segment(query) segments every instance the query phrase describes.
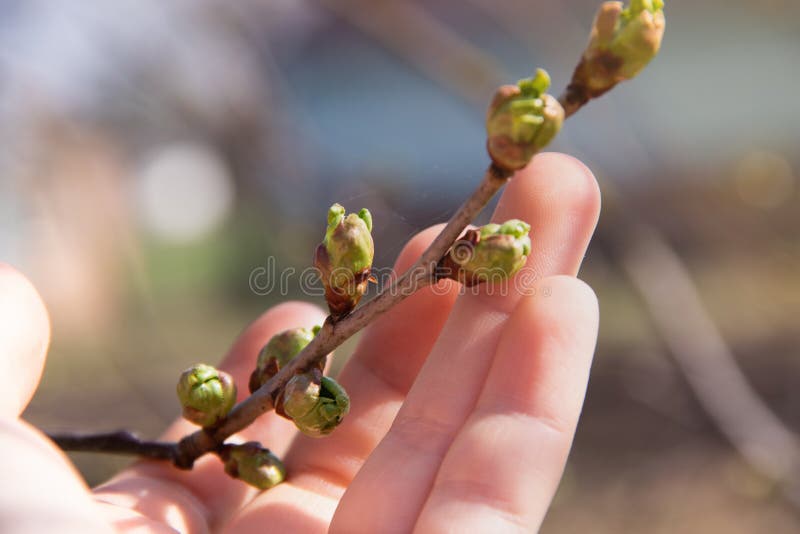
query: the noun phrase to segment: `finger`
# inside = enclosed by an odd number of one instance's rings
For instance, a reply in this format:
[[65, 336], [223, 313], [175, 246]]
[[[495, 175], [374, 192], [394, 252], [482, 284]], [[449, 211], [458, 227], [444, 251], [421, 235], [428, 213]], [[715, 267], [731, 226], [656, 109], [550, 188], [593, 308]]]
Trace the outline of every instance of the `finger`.
[[473, 412], [453, 442], [439, 469], [432, 489], [415, 527], [417, 532], [486, 532], [537, 531], [558, 485], [571, 445], [584, 397], [597, 336], [598, 318], [597, 300], [590, 288], [580, 281], [566, 277], [554, 277], [539, 281], [537, 295], [524, 298], [516, 307], [505, 328], [485, 384]]
[[528, 293], [530, 284], [544, 277], [560, 274], [577, 275], [597, 223], [600, 210], [600, 190], [594, 175], [582, 162], [568, 155], [557, 153], [544, 153], [536, 156], [530, 166], [523, 171], [524, 175], [513, 179], [502, 196], [492, 217], [493, 222], [501, 223], [511, 219], [520, 219], [530, 223], [531, 252], [524, 268], [513, 280], [507, 292], [479, 290], [475, 296], [488, 309], [510, 312], [523, 294]]
[[[356, 350], [338, 378], [350, 396], [352, 409], [340, 427], [322, 443], [300, 435], [285, 459], [291, 476], [288, 483], [259, 496], [239, 515], [231, 528], [237, 532], [255, 531], [266, 521], [281, 531], [311, 532], [326, 529], [339, 497], [362, 463], [389, 427], [419, 369], [434, 343], [458, 294], [458, 285], [450, 281], [443, 281], [435, 287], [422, 289], [376, 320], [365, 332]], [[441, 230], [441, 226], [434, 226], [418, 234], [404, 247], [395, 264], [395, 272], [403, 272], [413, 264]], [[300, 509], [290, 503], [298, 501], [315, 502], [312, 512], [307, 506]], [[324, 454], [320, 455], [320, 447], [324, 447]]]
[[88, 489], [65, 455], [39, 431], [20, 420], [0, 417], [0, 491], [0, 532], [48, 532], [55, 531], [69, 533], [100, 532], [110, 532], [110, 528], [98, 512]]
[[[211, 454], [198, 459], [192, 471], [180, 471], [165, 463], [149, 461], [137, 463], [95, 490], [98, 500], [134, 509], [151, 518], [166, 522], [171, 516], [182, 515], [187, 521], [207, 523], [213, 530], [255, 494], [255, 490], [225, 474], [220, 460]], [[247, 328], [236, 341], [220, 367], [233, 375], [238, 387], [239, 400], [246, 396], [249, 374], [255, 366], [257, 354], [273, 335], [290, 328], [309, 327], [322, 323], [326, 315], [318, 308], [308, 303], [290, 302], [273, 307]], [[294, 425], [270, 412], [232, 439], [256, 440], [280, 455], [284, 453], [295, 433]], [[175, 440], [198, 429], [186, 421], [178, 420], [165, 432], [164, 439]]]
[[46, 309], [38, 293], [26, 278], [7, 265], [0, 263], [0, 362], [8, 378], [0, 392], [0, 479], [0, 531], [12, 530], [23, 532], [49, 531], [56, 527], [59, 532], [109, 532], [109, 517], [100, 513], [92, 499], [90, 491], [63, 452], [40, 432], [17, 418], [29, 401], [39, 381], [43, 368], [50, 336], [50, 324]]
[[[456, 303], [440, 336], [411, 390], [391, 429], [361, 469], [342, 500], [333, 522], [334, 532], [366, 532], [380, 530], [390, 523], [399, 532], [410, 531], [423, 504], [445, 452], [474, 404], [489, 368], [507, 318], [522, 295], [512, 289], [501, 294], [487, 295], [485, 289], [481, 294], [463, 294]], [[544, 154], [536, 157], [530, 166], [516, 175], [504, 192], [494, 216], [495, 220], [518, 218], [530, 223], [533, 246], [526, 268], [538, 276], [558, 274], [575, 275], [599, 215], [599, 190], [591, 173], [575, 159], [557, 154]]]
[[24, 410], [39, 382], [43, 368], [50, 337], [50, 325], [48, 315], [44, 305], [36, 290], [26, 278], [8, 265], [0, 263], [0, 362], [6, 376], [13, 379], [5, 381], [0, 391], [0, 416], [17, 417]]

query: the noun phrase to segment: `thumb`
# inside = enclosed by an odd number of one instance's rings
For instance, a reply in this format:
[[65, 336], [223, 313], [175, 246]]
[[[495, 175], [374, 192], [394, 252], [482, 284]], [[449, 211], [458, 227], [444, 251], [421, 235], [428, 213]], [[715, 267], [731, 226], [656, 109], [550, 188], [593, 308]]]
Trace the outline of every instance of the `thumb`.
[[5, 381], [0, 391], [0, 416], [15, 418], [24, 410], [39, 382], [43, 368], [50, 337], [50, 324], [48, 314], [39, 294], [30, 282], [21, 274], [8, 265], [0, 263], [0, 367], [3, 371], [3, 375], [12, 379]]

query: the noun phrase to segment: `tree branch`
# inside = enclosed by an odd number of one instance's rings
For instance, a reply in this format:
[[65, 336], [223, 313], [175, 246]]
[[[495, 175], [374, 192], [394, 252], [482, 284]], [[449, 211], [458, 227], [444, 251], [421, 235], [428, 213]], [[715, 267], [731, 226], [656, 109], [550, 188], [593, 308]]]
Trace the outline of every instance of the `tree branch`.
[[135, 455], [153, 459], [175, 461], [178, 455], [178, 448], [176, 443], [168, 442], [144, 441], [129, 431], [118, 431], [114, 432], [86, 435], [69, 433], [59, 434], [48, 434], [49, 438], [57, 444], [62, 450], [90, 452], [100, 452], [112, 454]]
[[50, 436], [63, 450], [101, 452], [137, 455], [153, 459], [168, 460], [181, 469], [191, 469], [195, 460], [206, 453], [218, 450], [227, 438], [250, 425], [259, 416], [273, 409], [275, 400], [291, 377], [315, 366], [321, 359], [388, 310], [418, 290], [435, 282], [437, 265], [464, 230], [509, 179], [513, 173], [491, 164], [477, 188], [452, 216], [445, 227], [412, 267], [372, 299], [352, 313], [335, 322], [329, 316], [319, 333], [299, 354], [259, 389], [235, 407], [222, 422], [213, 428], [204, 428], [186, 436], [177, 443], [144, 442], [128, 431], [88, 435], [54, 435]]
[[[157, 444], [140, 442], [130, 433], [122, 433], [92, 436], [74, 436], [57, 442], [63, 450], [85, 450], [131, 454], [172, 461], [177, 468], [191, 469], [195, 460], [205, 454], [219, 449], [227, 438], [249, 426], [256, 418], [273, 409], [275, 400], [292, 376], [314, 367], [321, 359], [388, 310], [418, 290], [436, 282], [436, 266], [465, 229], [509, 179], [513, 172], [491, 164], [478, 187], [453, 215], [444, 228], [413, 266], [375, 297], [340, 320], [335, 321], [329, 316], [314, 339], [279, 372], [245, 400], [235, 406], [225, 419], [213, 428], [204, 428], [184, 437], [176, 444]], [[582, 106], [573, 106], [569, 115], [573, 114]], [[103, 441], [110, 436], [115, 437], [110, 441]]]

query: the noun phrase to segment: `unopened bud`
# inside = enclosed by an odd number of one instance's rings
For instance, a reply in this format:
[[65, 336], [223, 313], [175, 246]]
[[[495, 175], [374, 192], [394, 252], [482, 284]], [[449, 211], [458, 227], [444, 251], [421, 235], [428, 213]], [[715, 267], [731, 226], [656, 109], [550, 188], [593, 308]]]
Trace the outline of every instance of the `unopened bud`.
[[529, 235], [530, 225], [520, 220], [510, 220], [502, 224], [488, 224], [480, 228], [469, 230], [457, 241], [440, 262], [437, 271], [437, 277], [454, 279], [469, 287], [488, 281], [494, 282], [507, 279], [515, 274], [524, 266], [531, 251], [531, 241]]
[[347, 394], [340, 384], [331, 378], [323, 376], [319, 370], [313, 369], [306, 373], [294, 376], [287, 384], [276, 406], [276, 413], [293, 420], [297, 428], [303, 433], [312, 437], [321, 437], [330, 433], [338, 426], [349, 411], [350, 402]]
[[284, 481], [286, 473], [283, 463], [268, 449], [264, 448], [257, 442], [249, 442], [239, 445], [226, 445], [221, 454], [224, 464], [224, 470], [231, 477], [240, 479], [253, 486], [262, 490], [268, 489]]
[[629, 7], [624, 8], [622, 2], [616, 1], [605, 2], [600, 7], [594, 22], [589, 43], [575, 72], [569, 90], [576, 93], [582, 93], [584, 100], [600, 96], [615, 86], [619, 82], [631, 79], [644, 69], [659, 51], [665, 29], [664, 0], [631, 0]]
[[345, 215], [345, 210], [340, 204], [334, 204], [328, 211], [328, 224], [324, 240], [316, 249], [314, 265], [319, 269], [325, 291], [325, 295], [331, 314], [335, 318], [342, 317], [352, 311], [366, 291], [370, 276], [370, 272], [374, 255], [374, 245], [371, 233], [372, 227], [372, 218], [368, 209], [363, 209], [357, 214]]
[[206, 364], [197, 364], [183, 371], [180, 377], [176, 388], [178, 397], [183, 409], [183, 417], [188, 420], [204, 427], [211, 427], [227, 416], [235, 404], [237, 391], [232, 377], [226, 373]]
[[[252, 394], [271, 378], [309, 344], [318, 331], [318, 326], [311, 329], [301, 327], [287, 330], [273, 336], [260, 352], [257, 359], [257, 367], [251, 375], [249, 383], [249, 389]], [[325, 361], [324, 357], [320, 362], [320, 369], [324, 369]]]
[[522, 80], [516, 86], [506, 85], [499, 88], [488, 109], [486, 125], [487, 131], [487, 149], [495, 165], [507, 171], [513, 171], [525, 167], [534, 155], [548, 144], [560, 130], [564, 119], [564, 111], [558, 101], [546, 92], [550, 85], [550, 76], [542, 69], [538, 69], [534, 78]]

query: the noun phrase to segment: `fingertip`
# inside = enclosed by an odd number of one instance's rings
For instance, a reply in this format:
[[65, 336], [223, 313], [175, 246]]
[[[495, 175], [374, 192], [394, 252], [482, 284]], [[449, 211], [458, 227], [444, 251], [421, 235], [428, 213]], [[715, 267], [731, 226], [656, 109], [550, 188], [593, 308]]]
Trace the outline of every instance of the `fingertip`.
[[601, 209], [602, 200], [600, 186], [593, 172], [583, 162], [571, 155], [560, 153], [546, 153], [542, 155], [543, 166], [548, 165], [560, 170], [559, 174], [563, 179], [560, 184], [559, 197], [569, 200], [568, 211], [583, 221], [584, 225], [593, 231], [598, 221]]
[[[530, 219], [549, 213], [572, 218], [579, 228], [588, 228], [589, 235], [598, 221], [601, 205], [601, 194], [598, 182], [590, 169], [578, 159], [566, 154], [552, 152], [538, 154], [527, 167], [518, 172], [511, 180], [497, 207], [495, 217], [498, 221], [521, 217], [536, 226]], [[552, 216], [542, 222], [553, 222]]]
[[597, 324], [599, 315], [599, 306], [597, 297], [593, 289], [587, 283], [580, 279], [569, 275], [555, 275], [537, 281], [531, 291], [518, 303], [516, 313], [520, 308], [524, 309], [526, 314], [535, 314], [534, 320], [547, 320], [572, 325], [581, 325], [592, 326]]
[[599, 325], [599, 306], [597, 297], [592, 288], [582, 280], [568, 275], [556, 275], [539, 280], [528, 295], [521, 299], [513, 313], [511, 323], [522, 333], [535, 336], [543, 334], [555, 339], [562, 346], [575, 348], [574, 352], [589, 359], [593, 356]]
[[[562, 275], [548, 277], [537, 282], [532, 293], [522, 298], [515, 308], [503, 335], [498, 353], [507, 357], [498, 357], [493, 372], [498, 389], [508, 386], [517, 391], [516, 400], [528, 398], [527, 404], [536, 415], [554, 427], [562, 429], [565, 437], [569, 438], [576, 423], [584, 397], [596, 345], [599, 319], [598, 300], [593, 290], [585, 282], [570, 276]], [[513, 355], [521, 350], [529, 357], [522, 363]]]
[[8, 264], [0, 262], [0, 357], [5, 373], [14, 378], [8, 381], [0, 393], [0, 414], [16, 417], [22, 412], [32, 396], [39, 382], [43, 368], [51, 333], [49, 314], [39, 293], [26, 277]]
[[[35, 334], [43, 356], [50, 341], [51, 330], [50, 317], [44, 302], [38, 291], [28, 278], [9, 264], [0, 262], [0, 293], [2, 297], [1, 301], [4, 305], [4, 309], [10, 308], [30, 325], [31, 334]], [[16, 305], [17, 310], [13, 310]]]
[[554, 277], [559, 283], [563, 282], [571, 289], [567, 290], [572, 292], [572, 301], [577, 303], [578, 307], [586, 312], [586, 316], [589, 321], [597, 326], [599, 322], [599, 300], [596, 293], [590, 285], [581, 279], [562, 275]]
[[599, 214], [601, 202], [601, 194], [598, 182], [592, 171], [580, 160], [570, 155], [557, 152], [544, 152], [536, 155], [528, 166], [517, 173], [509, 186], [509, 189], [529, 187], [534, 183], [545, 189], [542, 196], [551, 200], [568, 201], [573, 210], [590, 214]]
[[3, 531], [30, 532], [46, 532], [54, 529], [60, 532], [108, 532], [97, 514], [86, 485], [65, 454], [38, 430], [21, 420], [8, 420], [0, 417], [0, 472], [3, 478], [0, 487], [0, 523]]

